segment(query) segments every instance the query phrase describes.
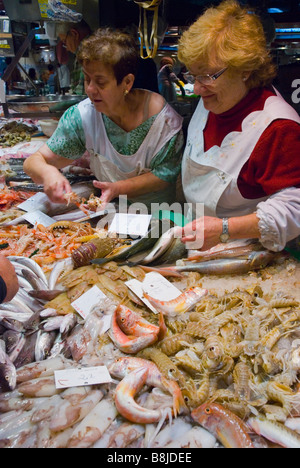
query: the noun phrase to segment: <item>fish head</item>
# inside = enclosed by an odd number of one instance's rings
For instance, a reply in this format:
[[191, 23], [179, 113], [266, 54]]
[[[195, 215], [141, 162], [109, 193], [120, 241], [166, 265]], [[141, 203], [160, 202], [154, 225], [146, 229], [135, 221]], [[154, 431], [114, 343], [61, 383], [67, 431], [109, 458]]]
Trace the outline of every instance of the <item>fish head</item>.
[[222, 421], [222, 416], [221, 418], [222, 412], [219, 408], [219, 404], [206, 402], [193, 410], [191, 414], [192, 418], [198, 423], [202, 426], [210, 431], [215, 434]]
[[119, 304], [115, 312], [117, 323], [124, 333], [130, 333], [132, 328], [135, 324], [137, 320], [140, 316], [139, 316], [132, 311], [127, 307], [121, 304]]
[[130, 372], [132, 370], [130, 367], [130, 358], [124, 357], [125, 358], [120, 358], [114, 361], [108, 368], [109, 372], [113, 377], [121, 379], [124, 378], [128, 371]]

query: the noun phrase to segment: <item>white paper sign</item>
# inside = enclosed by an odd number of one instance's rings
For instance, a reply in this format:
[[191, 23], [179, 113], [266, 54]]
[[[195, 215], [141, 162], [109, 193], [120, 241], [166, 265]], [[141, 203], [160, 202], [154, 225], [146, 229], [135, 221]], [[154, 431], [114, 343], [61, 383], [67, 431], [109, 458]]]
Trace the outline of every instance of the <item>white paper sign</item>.
[[133, 235], [142, 237], [145, 236], [148, 231], [150, 221], [152, 216], [150, 215], [137, 214], [121, 213], [116, 213], [109, 228], [109, 232], [116, 232], [120, 234], [129, 235]]
[[56, 221], [55, 220], [44, 213], [38, 210], [34, 211], [32, 211], [24, 214], [23, 216], [22, 214], [23, 219], [24, 219], [33, 225], [37, 224], [41, 224], [46, 227], [47, 227], [54, 223]]
[[160, 274], [156, 272], [151, 272], [146, 274], [143, 283], [135, 279], [127, 281], [125, 284], [156, 314], [158, 312], [144, 296], [143, 298], [143, 293], [145, 292], [154, 298], [163, 301], [168, 301], [177, 298], [182, 292], [171, 283], [164, 277]]
[[76, 311], [85, 319], [89, 314], [93, 308], [93, 307], [97, 305], [101, 300], [102, 299], [107, 297], [97, 286], [93, 286], [90, 290], [83, 294], [77, 299], [71, 303], [71, 304]]
[[94, 385], [111, 382], [112, 378], [111, 377], [106, 366], [99, 366], [93, 367], [60, 370], [54, 372], [55, 378], [55, 384], [57, 389], [90, 385]]

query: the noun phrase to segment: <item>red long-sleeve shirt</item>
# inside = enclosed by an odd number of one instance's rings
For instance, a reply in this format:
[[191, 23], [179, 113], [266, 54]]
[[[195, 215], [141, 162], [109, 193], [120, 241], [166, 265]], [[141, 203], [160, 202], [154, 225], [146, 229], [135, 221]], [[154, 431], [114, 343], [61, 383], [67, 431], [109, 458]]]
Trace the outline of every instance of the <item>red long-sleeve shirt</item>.
[[[254, 199], [266, 196], [288, 187], [300, 187], [300, 125], [294, 121], [283, 119], [278, 119], [270, 124], [268, 128], [263, 132], [250, 157], [241, 170], [237, 181], [239, 190], [244, 198]], [[210, 112], [204, 132], [205, 152], [215, 145], [220, 146], [223, 140], [227, 134], [236, 131], [241, 131], [241, 125], [246, 116], [252, 112], [262, 110], [266, 99], [275, 94], [272, 89], [252, 89], [245, 98], [227, 112], [218, 115]]]

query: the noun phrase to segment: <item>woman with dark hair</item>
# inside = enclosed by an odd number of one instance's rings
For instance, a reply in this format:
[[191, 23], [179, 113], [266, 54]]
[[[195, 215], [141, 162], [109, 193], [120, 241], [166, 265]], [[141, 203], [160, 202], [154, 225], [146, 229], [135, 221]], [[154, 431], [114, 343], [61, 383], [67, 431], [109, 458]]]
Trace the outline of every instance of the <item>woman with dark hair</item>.
[[80, 158], [87, 149], [91, 157], [91, 168], [96, 178], [94, 185], [102, 191], [101, 198], [103, 205], [120, 195], [127, 195], [129, 201], [141, 201], [148, 205], [152, 202], [173, 202], [175, 198], [176, 179], [180, 171], [181, 150], [183, 145], [182, 119], [164, 99], [161, 95], [144, 89], [132, 89], [138, 62], [138, 51], [134, 38], [124, 32], [104, 27], [82, 42], [78, 54], [78, 59], [82, 65], [85, 78], [85, 88], [88, 98], [67, 110], [61, 120], [55, 133], [41, 149], [25, 161], [24, 169], [36, 183], [43, 184], [45, 192], [53, 202], [64, 201], [64, 194], [71, 191], [71, 186], [59, 170], [70, 164], [70, 160]]

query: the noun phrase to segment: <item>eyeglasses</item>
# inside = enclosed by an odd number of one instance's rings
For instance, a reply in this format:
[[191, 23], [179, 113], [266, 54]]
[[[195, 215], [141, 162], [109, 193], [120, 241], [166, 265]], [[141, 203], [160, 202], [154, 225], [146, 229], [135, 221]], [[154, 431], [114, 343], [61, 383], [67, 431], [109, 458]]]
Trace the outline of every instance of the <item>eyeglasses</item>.
[[184, 76], [188, 83], [193, 84], [197, 81], [202, 84], [205, 85], [209, 85], [213, 84], [215, 80], [219, 77], [226, 71], [228, 67], [224, 68], [218, 72], [212, 75], [208, 74], [195, 76], [189, 73], [190, 72], [184, 73]]

